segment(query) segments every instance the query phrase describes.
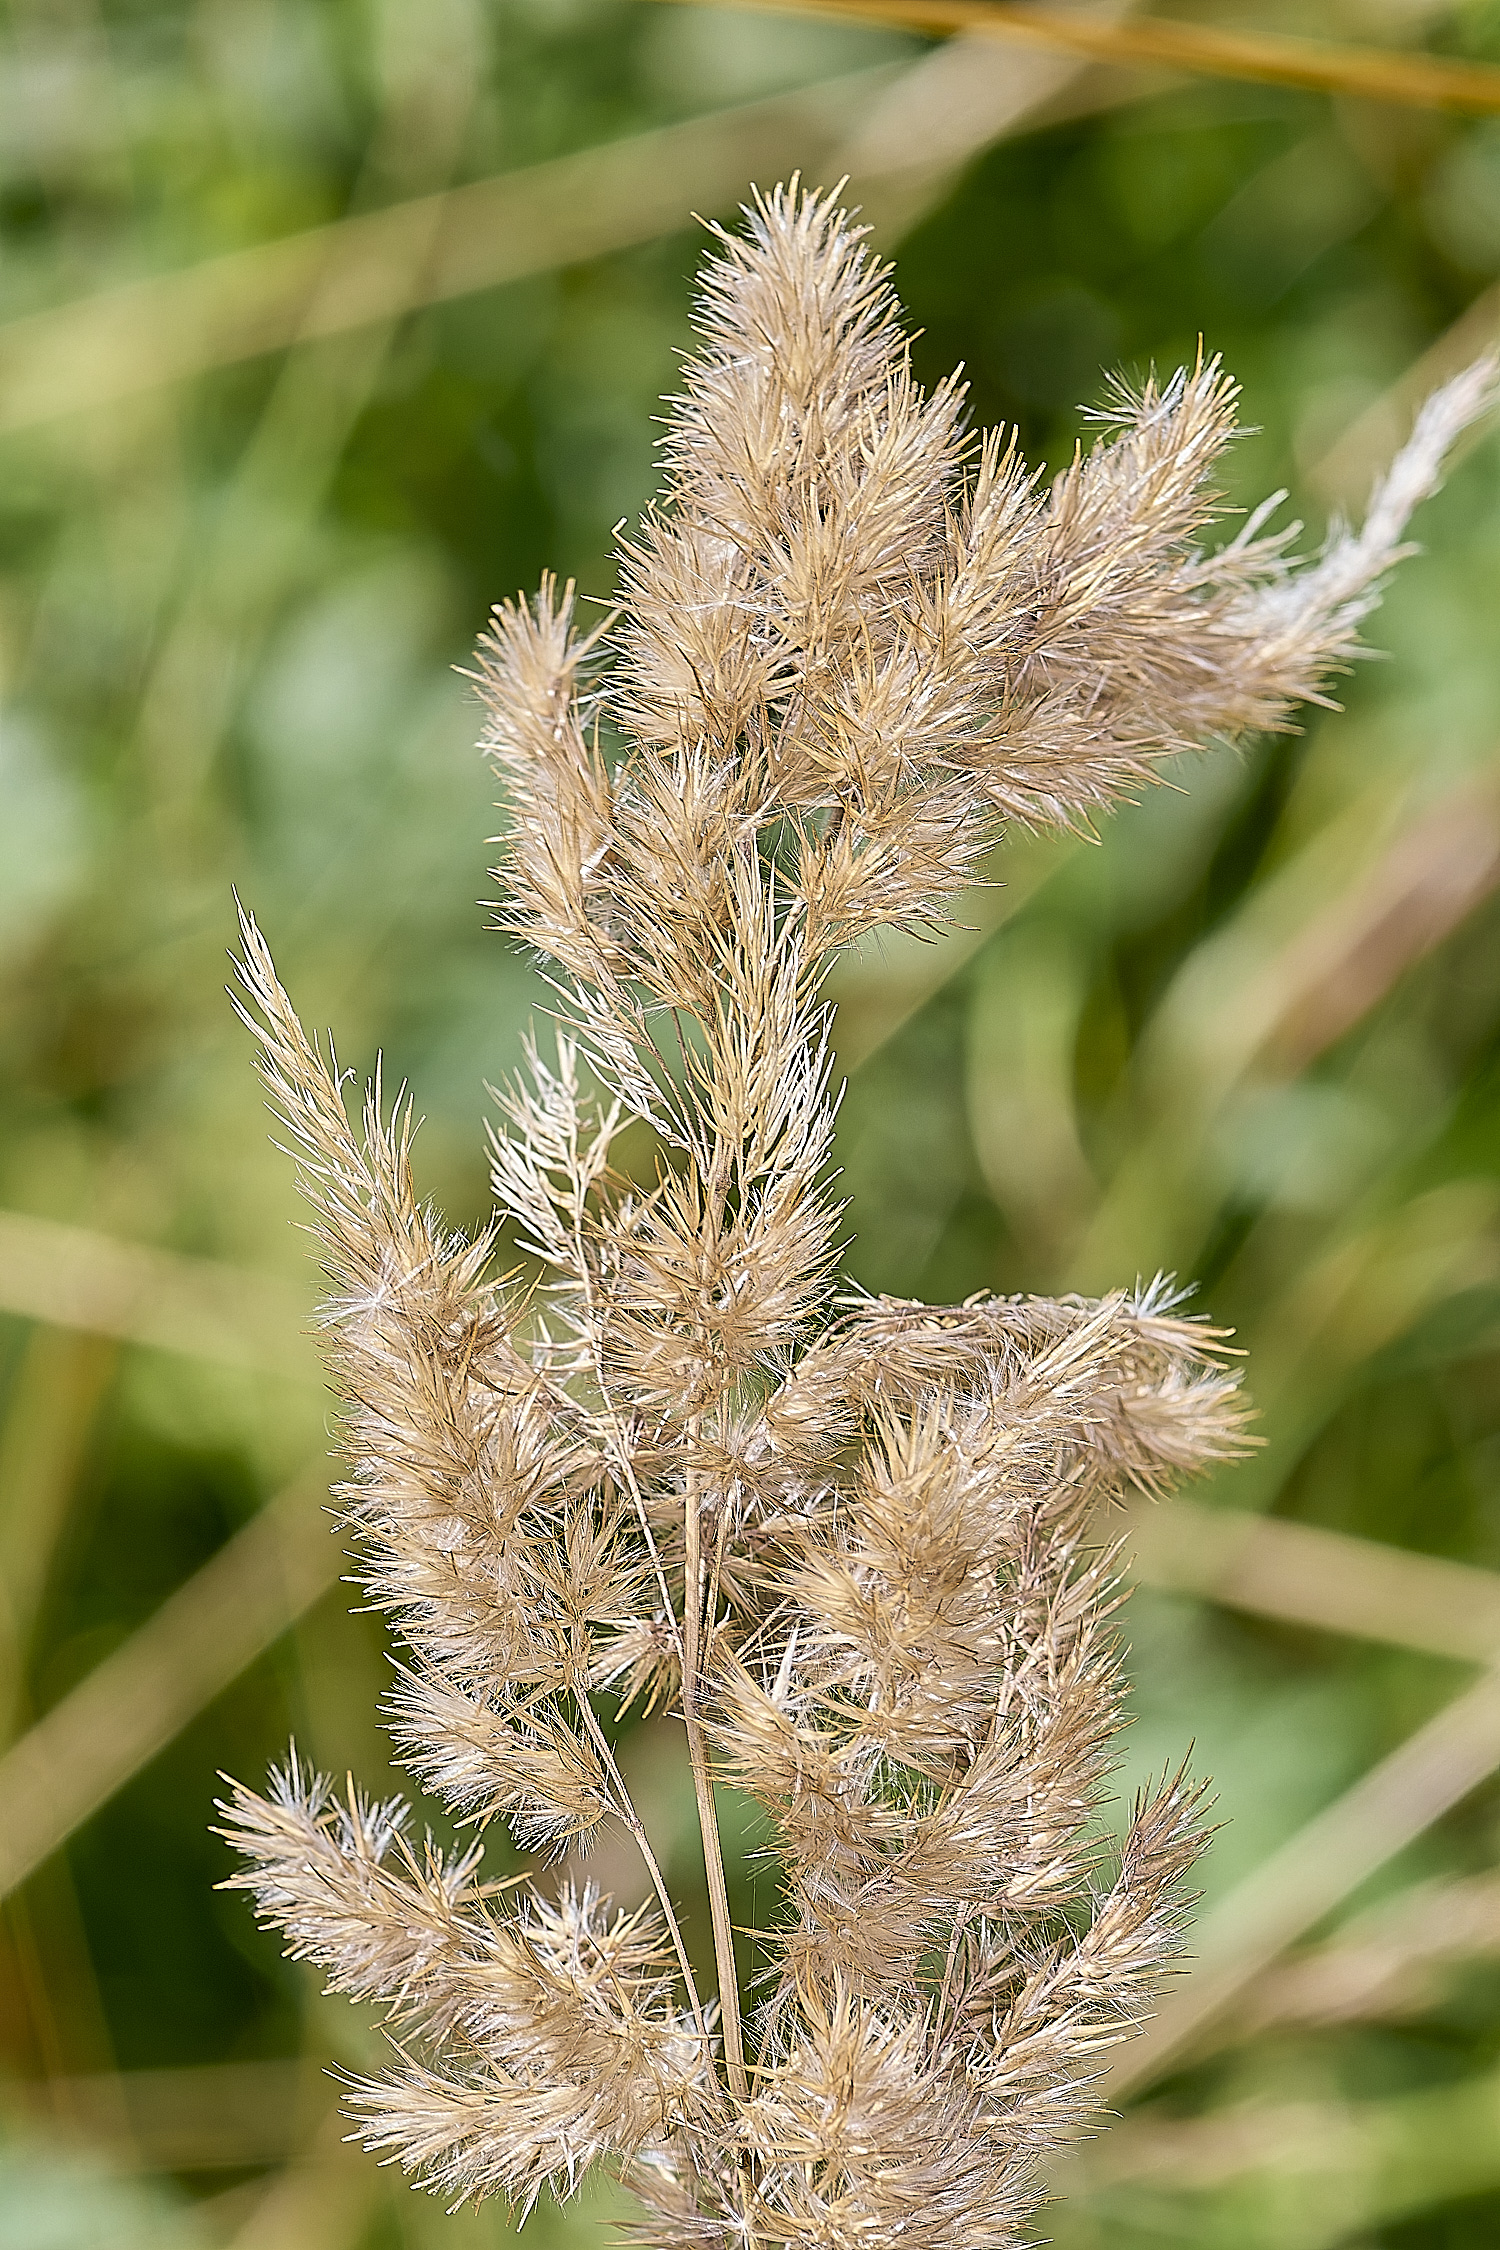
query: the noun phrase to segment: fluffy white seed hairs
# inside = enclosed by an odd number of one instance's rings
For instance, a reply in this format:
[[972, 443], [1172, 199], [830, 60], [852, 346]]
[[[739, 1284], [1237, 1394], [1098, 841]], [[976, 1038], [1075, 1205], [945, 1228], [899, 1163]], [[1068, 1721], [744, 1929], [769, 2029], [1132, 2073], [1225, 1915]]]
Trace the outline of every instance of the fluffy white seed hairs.
[[[1105, 1504], [1233, 1452], [1241, 1414], [1217, 1333], [1180, 1316], [1163, 1286], [1093, 1301], [981, 1298], [954, 1309], [836, 1294], [826, 965], [862, 931], [935, 920], [1003, 818], [1081, 823], [1184, 745], [1285, 724], [1342, 661], [1449, 443], [1494, 392], [1485, 366], [1435, 396], [1360, 531], [1299, 566], [1259, 511], [1225, 547], [1200, 549], [1235, 394], [1216, 361], [1114, 396], [1102, 437], [1045, 490], [1002, 437], [966, 434], [961, 385], [916, 386], [888, 280], [834, 201], [791, 189], [756, 198], [743, 239], [720, 235], [665, 447], [666, 495], [623, 552], [618, 618], [580, 640], [570, 590], [499, 610], [480, 657], [491, 752], [512, 806], [503, 922], [546, 961], [558, 995], [557, 1050], [502, 1093], [492, 1152], [497, 1215], [542, 1270], [540, 1287], [486, 1279], [496, 1236], [453, 1237], [413, 1192], [404, 1104], [348, 1121], [337, 1067], [307, 1040], [248, 917], [240, 972], [271, 1095], [298, 1148], [330, 1278], [330, 1369], [346, 1405], [344, 1523], [407, 1651], [389, 1713], [401, 1758], [456, 1815], [546, 1856], [621, 1822], [640, 1848], [656, 1905], [622, 1916], [592, 1890], [484, 1885], [477, 1859], [414, 1844], [402, 1805], [338, 1799], [293, 1758], [265, 1798], [239, 1787], [225, 1813], [261, 1914], [340, 1991], [383, 2004], [400, 2039], [391, 2070], [351, 2091], [364, 2139], [456, 2203], [498, 2192], [524, 2209], [602, 2160], [634, 2186], [657, 2245], [940, 2250], [1019, 2243], [1050, 2151], [1087, 2115], [1100, 2053], [1137, 2026], [1176, 1951], [1201, 1799], [1178, 1773], [1142, 1798], [1112, 1859], [1097, 1812], [1123, 1714]], [[634, 1703], [679, 1711], [703, 1832], [717, 1991], [703, 1989], [675, 1902], [614, 1756], [612, 1713]], [[715, 1782], [756, 1798], [773, 1822], [783, 1894], [741, 1990], [715, 1811]], [[635, 1129], [633, 1173], [611, 1162], [623, 1126]]]

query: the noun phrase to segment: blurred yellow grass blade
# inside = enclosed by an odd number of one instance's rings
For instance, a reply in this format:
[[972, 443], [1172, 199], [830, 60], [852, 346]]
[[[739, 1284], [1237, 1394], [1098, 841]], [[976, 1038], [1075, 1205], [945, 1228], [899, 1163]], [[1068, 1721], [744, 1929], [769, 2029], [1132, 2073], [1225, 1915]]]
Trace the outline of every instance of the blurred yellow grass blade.
[[1293, 1275], [1285, 1289], [1271, 1298], [1241, 1335], [1256, 1368], [1256, 1401], [1264, 1413], [1267, 1442], [1261, 1450], [1225, 1471], [1223, 1485], [1236, 1507], [1255, 1511], [1268, 1505], [1309, 1443], [1347, 1396], [1351, 1381], [1377, 1354], [1396, 1344], [1437, 1307], [1468, 1290], [1492, 1286], [1500, 1276], [1500, 1194], [1493, 1180], [1458, 1178], [1416, 1197], [1353, 1233], [1336, 1238]]
[[[1319, 1391], [1399, 1339], [1424, 1312], [1447, 1296], [1492, 1283], [1500, 1273], [1500, 1195], [1492, 1179], [1457, 1178], [1414, 1198], [1348, 1240], [1337, 1241], [1297, 1275], [1286, 1295], [1269, 1308], [1259, 1359], [1269, 1382], [1290, 1394]], [[1309, 1352], [1316, 1352], [1321, 1365], [1307, 1365]]]
[[1251, 898], [1226, 930], [1199, 946], [1184, 965], [1147, 1033], [1146, 1069], [1188, 1084], [1201, 1110], [1216, 1105], [1253, 1067], [1280, 1078], [1304, 1069], [1383, 999], [1409, 970], [1452, 933], [1500, 883], [1500, 776], [1488, 771], [1465, 779], [1435, 804], [1412, 803], [1412, 786], [1373, 782]]
[[1423, 2013], [1439, 1995], [1443, 1971], [1463, 1962], [1500, 1955], [1500, 1874], [1422, 1883], [1358, 1917], [1333, 1940], [1290, 1959], [1257, 1980], [1236, 2011], [1235, 2032], [1246, 2038], [1273, 2026], [1321, 2026]]
[[1265, 1969], [1361, 1884], [1500, 1767], [1500, 1673], [1488, 1672], [1296, 1834], [1193, 1925], [1193, 1965], [1165, 2000], [1149, 2027], [1115, 2063], [1102, 2081], [1104, 2097], [1111, 2102], [1158, 2077], [1221, 2016]]
[[1005, 877], [964, 893], [953, 903], [950, 919], [936, 936], [885, 932], [854, 947], [835, 964], [827, 988], [838, 1009], [831, 1027], [838, 1072], [853, 1073], [902, 1028], [970, 960], [979, 947], [1022, 910], [1063, 863], [1083, 847], [1074, 836], [1035, 836], [1016, 839], [1005, 851]]
[[308, 1307], [294, 1292], [269, 1277], [211, 1261], [190, 1258], [13, 1210], [0, 1210], [0, 1312], [235, 1366], [313, 1379], [318, 1369], [307, 1339]]
[[1370, 875], [1297, 934], [1266, 970], [1273, 997], [1259, 1059], [1263, 1066], [1288, 1076], [1305, 1069], [1377, 1005], [1406, 972], [1444, 940], [1500, 883], [1500, 792], [1492, 776], [1459, 788], [1402, 831]]
[[[945, 118], [943, 134], [924, 133], [900, 98], [903, 82], [921, 74], [884, 64], [460, 187], [417, 197], [0, 323], [0, 432], [23, 429], [303, 342], [331, 336], [679, 231], [694, 204], [712, 209], [737, 199], [749, 181], [826, 157], [877, 187], [886, 174], [957, 164], [1059, 94], [1077, 67], [995, 92], [988, 106], [969, 89], [969, 115]], [[904, 225], [926, 206], [901, 194], [894, 216]], [[880, 131], [868, 141], [861, 132], [866, 114], [878, 109]], [[1101, 96], [1105, 107], [1125, 96], [1113, 87]]]
[[158, 2170], [200, 2171], [285, 2162], [289, 2153], [309, 2140], [337, 2097], [327, 2073], [294, 2061], [225, 2062], [205, 2067], [138, 2069], [44, 2081], [23, 2089], [44, 2113], [62, 2114], [96, 2146], [119, 2145], [119, 2152]]
[[1200, 24], [1148, 17], [1116, 25], [1079, 12], [993, 0], [732, 0], [732, 5], [751, 5], [849, 20], [877, 21], [935, 33], [974, 31], [1071, 53], [1105, 64], [1163, 67], [1190, 73], [1360, 97], [1383, 102], [1485, 115], [1500, 113], [1500, 68], [1372, 47], [1226, 31]]
[[1232, 1015], [1220, 1005], [1215, 1058], [1222, 1076], [1238, 1075], [1253, 1065], [1274, 1076], [1294, 1076], [1339, 1040], [1392, 990], [1401, 977], [1445, 939], [1500, 883], [1500, 781], [1486, 773], [1461, 784], [1436, 804], [1398, 820], [1394, 836], [1380, 857], [1255, 968], [1240, 984]]
[[[1282, 2250], [1319, 2250], [1365, 2238], [1362, 2230], [1489, 2191], [1500, 2185], [1500, 2074], [1492, 2071], [1468, 2081], [1352, 2103], [1321, 2100], [1252, 2103], [1192, 2119], [1126, 2118], [1080, 2158], [1069, 2184], [1075, 2194], [1136, 2184], [1185, 2195], [1237, 2187], [1232, 2240], [1244, 2250], [1264, 2242]], [[1221, 2241], [1209, 2204], [1199, 2239]]]
[[[828, 161], [825, 178], [848, 175], [852, 192], [877, 242], [888, 245], [910, 230], [949, 191], [966, 163], [981, 151], [1031, 121], [1050, 125], [1146, 96], [1154, 89], [1143, 79], [1092, 70], [1085, 59], [1046, 49], [1007, 45], [971, 32], [934, 46], [878, 96]], [[1113, 20], [1132, 12], [1136, 0], [1102, 0], [1101, 17]]]
[[[440, 50], [386, 77], [383, 108], [354, 189], [339, 253], [330, 255], [299, 317], [297, 337], [282, 361], [205, 529], [192, 541], [190, 570], [174, 596], [163, 603], [143, 661], [132, 754], [149, 777], [158, 834], [169, 853], [174, 841], [190, 861], [198, 849], [192, 807], [289, 590], [305, 569], [333, 475], [387, 361], [392, 343], [443, 240], [447, 192], [472, 116], [475, 69], [445, 68]], [[378, 210], [386, 229], [374, 253], [361, 233], [369, 194], [390, 196], [394, 183], [412, 199]], [[189, 866], [178, 860], [177, 878], [191, 882]], [[347, 315], [361, 308], [372, 316], [350, 324]], [[361, 291], [361, 275], [375, 283], [375, 295]]]
[[1195, 1250], [1222, 1186], [1206, 1162], [1210, 1135], [1225, 1106], [1247, 1083], [1280, 1085], [1294, 1077], [1358, 1024], [1500, 885], [1500, 781], [1486, 773], [1467, 778], [1434, 806], [1413, 805], [1410, 781], [1397, 788], [1377, 779], [1252, 895], [1228, 925], [1200, 944], [1184, 963], [1142, 1036], [1135, 1069], [1148, 1122], [1094, 1214], [1073, 1259], [1070, 1285], [1088, 1289], [1093, 1276], [1133, 1264], [1177, 1270]]
[[678, 231], [695, 204], [711, 210], [738, 201], [749, 181], [813, 161], [833, 147], [896, 72], [882, 65], [804, 91], [748, 103], [507, 174], [408, 201], [113, 289], [0, 325], [0, 431], [19, 430], [317, 337], [327, 337]]
[[[1357, 417], [1306, 474], [1311, 489], [1325, 503], [1347, 512], [1362, 506], [1375, 479], [1403, 441], [1425, 397], [1500, 343], [1500, 285], [1497, 281], [1484, 290], [1411, 366]], [[1454, 451], [1459, 457], [1483, 432], [1467, 432]]]
[[1500, 1662], [1500, 1574], [1311, 1526], [1178, 1499], [1166, 1505], [1144, 1505], [1133, 1512], [1127, 1538], [1132, 1574], [1146, 1585], [1328, 1632], [1366, 1638], [1457, 1661], [1487, 1664]]
[[310, 1474], [278, 1494], [128, 1640], [58, 1703], [0, 1761], [0, 1896], [15, 1888], [85, 1820], [181, 1731], [201, 1709], [314, 1603], [338, 1576], [342, 1555], [321, 1508], [326, 1483]]

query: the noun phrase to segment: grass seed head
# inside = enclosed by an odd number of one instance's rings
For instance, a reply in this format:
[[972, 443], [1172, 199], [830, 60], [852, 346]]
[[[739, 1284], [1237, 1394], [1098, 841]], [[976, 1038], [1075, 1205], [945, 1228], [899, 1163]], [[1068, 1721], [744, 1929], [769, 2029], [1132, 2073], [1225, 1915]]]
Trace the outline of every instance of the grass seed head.
[[[1004, 436], [967, 430], [962, 384], [917, 385], [890, 281], [837, 201], [792, 187], [755, 198], [741, 235], [718, 234], [663, 448], [663, 495], [621, 549], [619, 612], [580, 637], [571, 587], [501, 607], [478, 655], [485, 740], [511, 808], [501, 921], [542, 957], [558, 997], [557, 1045], [501, 1093], [492, 1146], [497, 1229], [472, 1242], [448, 1232], [412, 1187], [405, 1102], [349, 1120], [338, 1065], [306, 1038], [253, 920], [243, 920], [242, 1009], [316, 1213], [349, 1478], [339, 1492], [366, 1588], [406, 1644], [388, 1715], [400, 1758], [464, 1822], [500, 1821], [545, 1859], [615, 1822], [641, 1850], [655, 1902], [632, 1915], [542, 1875], [497, 1905], [477, 1858], [413, 1845], [404, 1806], [341, 1800], [293, 1759], [264, 1798], [237, 1786], [224, 1814], [259, 1912], [340, 1991], [385, 2005], [401, 2042], [391, 2071], [351, 2088], [362, 2137], [451, 2201], [568, 2191], [598, 2161], [634, 2185], [655, 2244], [994, 2250], [1021, 2242], [1052, 2150], [1086, 2118], [1103, 2053], [1140, 2024], [1176, 1957], [1202, 1797], [1179, 1773], [1144, 1795], [1111, 1859], [1096, 1818], [1123, 1717], [1107, 1507], [1235, 1452], [1243, 1413], [1219, 1337], [1157, 1285], [1097, 1301], [983, 1298], [951, 1309], [838, 1294], [827, 966], [866, 931], [936, 924], [1004, 819], [1081, 826], [1185, 747], [1290, 724], [1298, 703], [1323, 698], [1455, 437], [1495, 394], [1488, 362], [1435, 394], [1359, 529], [1303, 564], [1261, 512], [1215, 547], [1216, 466], [1234, 431], [1235, 386], [1214, 359], [1110, 396], [1096, 439], [1046, 488]], [[718, 1990], [704, 1998], [668, 1887], [599, 1713], [610, 1702], [680, 1710], [704, 1835]], [[712, 1775], [764, 1806], [783, 1873], [781, 1918], [758, 1934], [754, 2015], [735, 1974]], [[487, 1277], [501, 1226], [541, 1270], [539, 1286]], [[656, 1146], [646, 1186], [612, 1159], [627, 1124]]]

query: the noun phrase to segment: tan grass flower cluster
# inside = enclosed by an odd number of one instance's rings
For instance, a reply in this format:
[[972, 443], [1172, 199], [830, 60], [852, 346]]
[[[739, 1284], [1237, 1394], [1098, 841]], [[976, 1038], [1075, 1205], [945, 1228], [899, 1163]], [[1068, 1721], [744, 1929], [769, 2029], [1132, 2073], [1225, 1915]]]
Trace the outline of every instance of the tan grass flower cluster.
[[[934, 923], [1003, 818], [1074, 823], [1143, 783], [1168, 751], [1288, 720], [1341, 662], [1447, 446], [1493, 389], [1482, 368], [1437, 395], [1359, 532], [1299, 567], [1260, 509], [1228, 545], [1202, 550], [1235, 391], [1214, 361], [1114, 397], [1100, 440], [1045, 489], [1003, 438], [966, 433], [961, 384], [917, 387], [888, 281], [835, 201], [792, 189], [756, 199], [743, 240], [720, 236], [665, 447], [666, 495], [623, 552], [618, 618], [579, 639], [570, 591], [499, 610], [480, 659], [490, 750], [512, 806], [504, 924], [547, 962], [558, 993], [557, 1045], [502, 1094], [492, 1162], [498, 1217], [542, 1271], [541, 1283], [487, 1279], [497, 1238], [449, 1235], [411, 1185], [408, 1108], [370, 1091], [358, 1131], [247, 918], [241, 973], [271, 1095], [297, 1146], [333, 1288], [327, 1321], [351, 1475], [340, 1491], [366, 1587], [406, 1643], [389, 1717], [401, 1757], [455, 1815], [553, 1856], [620, 1822], [642, 1852], [657, 1903], [622, 1915], [592, 1889], [484, 1884], [476, 1847], [451, 1859], [413, 1841], [404, 1805], [340, 1799], [292, 1759], [266, 1798], [238, 1788], [226, 1814], [261, 1914], [340, 1991], [383, 2005], [399, 2040], [390, 2071], [351, 2090], [364, 2138], [456, 2203], [498, 2192], [523, 2207], [603, 2160], [637, 2190], [653, 2243], [947, 2250], [1018, 2242], [1048, 2154], [1087, 2112], [1100, 2054], [1139, 2023], [1176, 1951], [1201, 1798], [1178, 1773], [1144, 1796], [1113, 1859], [1098, 1814], [1123, 1712], [1105, 1505], [1232, 1452], [1241, 1414], [1216, 1332], [1180, 1316], [1162, 1285], [1097, 1301], [983, 1298], [952, 1309], [837, 1294], [827, 964], [864, 931]], [[633, 1704], [679, 1711], [702, 1826], [717, 1992], [706, 1981], [613, 1751], [613, 1715]], [[783, 1892], [740, 1987], [714, 1787], [746, 1791], [771, 1817]]]

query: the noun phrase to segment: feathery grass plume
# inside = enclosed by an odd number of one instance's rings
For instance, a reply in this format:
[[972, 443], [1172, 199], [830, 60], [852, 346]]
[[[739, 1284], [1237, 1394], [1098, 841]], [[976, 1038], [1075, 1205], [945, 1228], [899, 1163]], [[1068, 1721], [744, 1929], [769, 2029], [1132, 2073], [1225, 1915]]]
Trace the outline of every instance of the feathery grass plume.
[[[486, 1278], [497, 1236], [453, 1237], [412, 1189], [406, 1102], [348, 1120], [337, 1063], [307, 1040], [248, 916], [240, 976], [273, 1101], [296, 1143], [332, 1286], [327, 1331], [352, 1474], [340, 1491], [365, 1585], [406, 1643], [390, 1719], [402, 1759], [456, 1815], [554, 1855], [613, 1820], [640, 1846], [656, 1904], [621, 1917], [590, 1889], [499, 1904], [476, 1861], [413, 1846], [402, 1807], [338, 1801], [293, 1758], [265, 1799], [239, 1787], [225, 1812], [261, 1914], [339, 1990], [385, 2004], [400, 2035], [393, 2068], [351, 2093], [364, 2138], [456, 2203], [499, 2191], [522, 2207], [602, 2159], [636, 2188], [654, 2243], [945, 2249], [1020, 2241], [1051, 2151], [1088, 2113], [1102, 2053], [1140, 2023], [1177, 1951], [1202, 1797], [1179, 1771], [1143, 1795], [1112, 1861], [1097, 1818], [1123, 1715], [1107, 1505], [1233, 1453], [1243, 1417], [1221, 1334], [1182, 1315], [1163, 1283], [1095, 1301], [981, 1298], [951, 1309], [838, 1293], [826, 967], [868, 929], [933, 924], [1004, 818], [1082, 824], [1183, 746], [1289, 722], [1342, 662], [1449, 444], [1495, 391], [1487, 364], [1435, 396], [1359, 531], [1300, 565], [1260, 509], [1226, 546], [1203, 548], [1236, 393], [1215, 360], [1113, 397], [1103, 435], [1045, 490], [1004, 437], [966, 432], [961, 385], [916, 386], [889, 281], [835, 201], [792, 189], [755, 199], [743, 238], [720, 235], [665, 447], [666, 495], [623, 550], [617, 618], [580, 638], [571, 588], [499, 609], [479, 659], [490, 752], [512, 805], [503, 924], [547, 962], [558, 996], [557, 1046], [502, 1093], [492, 1155], [497, 1214], [543, 1271], [539, 1288]], [[702, 1828], [718, 1992], [699, 1991], [677, 1909], [613, 1753], [610, 1708], [679, 1710]], [[755, 2012], [736, 1982], [714, 1779], [767, 1808], [783, 1870], [781, 1919], [759, 1934]], [[611, 1163], [624, 1125], [655, 1136], [649, 1186]]]

